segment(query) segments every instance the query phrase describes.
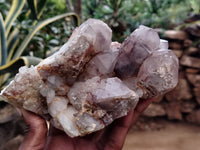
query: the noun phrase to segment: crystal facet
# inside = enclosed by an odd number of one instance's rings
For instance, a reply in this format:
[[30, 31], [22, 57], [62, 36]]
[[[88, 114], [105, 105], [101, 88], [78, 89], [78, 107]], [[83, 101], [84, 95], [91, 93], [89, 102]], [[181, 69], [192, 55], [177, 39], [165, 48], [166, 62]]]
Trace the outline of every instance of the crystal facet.
[[151, 55], [153, 51], [154, 51], [159, 48], [160, 40], [158, 34], [153, 29], [143, 26], [141, 26], [133, 32], [129, 37], [127, 37], [120, 48], [120, 53], [115, 68], [116, 75], [122, 78], [125, 78], [133, 76], [137, 76], [137, 74], [141, 65], [147, 57]]
[[40, 87], [44, 84], [39, 75], [37, 71], [37, 68], [32, 66], [31, 68], [27, 68], [26, 66], [19, 68], [19, 73], [16, 75], [14, 80], [10, 82], [10, 83], [6, 88], [1, 91], [1, 93], [0, 97], [4, 100], [18, 107], [23, 107], [23, 108], [34, 112], [42, 115], [48, 113], [47, 110], [46, 100], [43, 97], [40, 93]]

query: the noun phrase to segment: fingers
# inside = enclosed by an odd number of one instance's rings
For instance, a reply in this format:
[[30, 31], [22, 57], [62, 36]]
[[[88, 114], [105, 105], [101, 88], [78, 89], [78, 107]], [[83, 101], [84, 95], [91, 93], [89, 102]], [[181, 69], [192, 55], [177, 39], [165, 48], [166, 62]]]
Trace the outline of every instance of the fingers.
[[47, 133], [47, 128], [46, 121], [39, 116], [35, 114], [22, 109], [21, 112], [23, 117], [25, 121], [28, 125], [29, 127], [29, 131], [27, 135], [25, 136], [24, 140], [21, 145], [19, 149], [20, 150], [43, 150], [44, 146], [45, 146]]
[[127, 115], [127, 116], [121, 118], [115, 121], [109, 126], [108, 127], [105, 131], [103, 136], [102, 136], [100, 141], [98, 147], [103, 148], [100, 146], [106, 146], [102, 149], [109, 150], [121, 150], [123, 146], [127, 133], [131, 125], [132, 121], [133, 114], [133, 110], [131, 110]]
[[132, 125], [136, 121], [139, 116], [148, 106], [154, 99], [155, 98], [151, 98], [151, 99], [142, 100], [142, 98], [139, 102], [135, 109], [136, 110], [131, 110], [128, 114], [128, 115], [117, 120], [108, 127], [104, 132], [103, 136], [102, 136], [100, 141], [98, 145], [99, 148], [102, 149], [102, 147], [100, 146], [105, 145], [107, 146], [103, 148], [104, 149], [114, 150], [118, 150], [122, 149], [122, 147], [124, 143], [127, 133], [129, 129]]
[[135, 122], [143, 111], [148, 107], [150, 103], [153, 103], [151, 102], [155, 99], [153, 98], [149, 98], [151, 99], [143, 99], [139, 100], [139, 102], [136, 107], [134, 111], [134, 114], [132, 119], [132, 123], [130, 124], [134, 124]]
[[72, 145], [71, 147], [72, 143], [71, 145], [72, 141], [71, 138], [68, 136], [67, 135], [65, 132], [58, 129], [54, 127], [53, 127], [52, 123], [50, 123], [50, 127], [49, 131], [48, 136], [44, 150], [63, 150], [67, 148], [68, 149], [72, 149]]

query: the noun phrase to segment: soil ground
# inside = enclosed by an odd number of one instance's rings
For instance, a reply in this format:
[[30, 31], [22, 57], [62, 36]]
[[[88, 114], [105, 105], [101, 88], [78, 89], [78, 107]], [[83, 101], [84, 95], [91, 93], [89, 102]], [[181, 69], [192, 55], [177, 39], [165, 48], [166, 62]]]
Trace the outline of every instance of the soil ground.
[[137, 131], [139, 130], [133, 131], [134, 130], [129, 131], [129, 132], [124, 145], [123, 150], [200, 150], [200, 126], [193, 125], [185, 123], [174, 122], [166, 121], [162, 121], [162, 123], [165, 127], [158, 130], [149, 131], [151, 130], [143, 131]]

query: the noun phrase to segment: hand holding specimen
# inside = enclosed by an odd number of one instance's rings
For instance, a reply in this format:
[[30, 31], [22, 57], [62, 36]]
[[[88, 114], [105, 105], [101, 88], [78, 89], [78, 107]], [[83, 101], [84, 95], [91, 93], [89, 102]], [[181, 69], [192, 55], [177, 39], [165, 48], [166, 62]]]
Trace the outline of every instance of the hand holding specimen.
[[111, 41], [112, 31], [106, 24], [99, 20], [93, 19], [89, 19], [74, 31], [68, 42], [62, 46], [60, 50], [51, 56], [42, 61], [39, 65], [30, 68], [24, 67], [20, 68], [18, 73], [15, 78], [1, 93], [0, 97], [6, 101], [14, 105], [31, 111], [44, 116], [49, 114], [55, 127], [65, 131], [70, 137], [82, 136], [101, 129], [111, 123], [115, 119], [126, 115], [130, 109], [134, 109], [140, 98], [144, 99], [156, 96], [168, 92], [176, 86], [178, 79], [178, 60], [172, 51], [168, 50], [168, 45], [167, 41], [161, 40], [158, 35], [153, 29], [143, 26], [141, 26], [132, 33], [122, 44]]

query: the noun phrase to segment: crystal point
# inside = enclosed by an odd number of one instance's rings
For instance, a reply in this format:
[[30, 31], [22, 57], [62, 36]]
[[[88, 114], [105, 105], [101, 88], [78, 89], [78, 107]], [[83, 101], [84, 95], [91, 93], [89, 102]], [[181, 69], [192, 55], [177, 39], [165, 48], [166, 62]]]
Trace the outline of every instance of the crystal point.
[[175, 55], [172, 51], [168, 50], [162, 50], [154, 52], [150, 57], [149, 56], [146, 60], [142, 65], [138, 74], [138, 83], [144, 88], [145, 88], [148, 94], [148, 97], [151, 97], [166, 93], [167, 92], [171, 90], [177, 85], [178, 79], [178, 66], [179, 66], [177, 57]]
[[141, 26], [133, 32], [129, 37], [127, 37], [120, 48], [120, 52], [115, 68], [115, 74], [121, 78], [125, 78], [133, 76], [136, 76], [139, 70], [139, 68], [143, 62], [147, 57], [151, 55], [152, 52], [159, 48], [160, 42], [160, 40], [158, 34], [152, 29], [145, 26]]

